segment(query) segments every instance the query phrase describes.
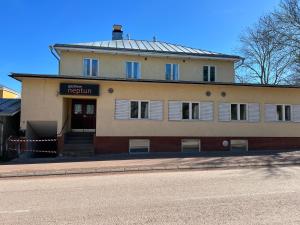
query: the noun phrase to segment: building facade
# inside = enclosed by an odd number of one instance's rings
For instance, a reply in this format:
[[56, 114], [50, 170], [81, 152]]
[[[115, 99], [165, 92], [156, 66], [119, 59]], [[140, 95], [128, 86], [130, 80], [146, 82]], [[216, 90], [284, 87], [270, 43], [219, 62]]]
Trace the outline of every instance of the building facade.
[[0, 85], [0, 98], [11, 99], [13, 99], [20, 98], [19, 92], [18, 94], [16, 91], [15, 91], [2, 85]]
[[240, 84], [234, 83], [234, 65], [243, 59], [237, 56], [218, 53], [161, 42], [156, 40], [150, 41], [123, 40], [121, 26], [114, 26], [112, 40], [77, 44], [57, 44], [53, 46], [54, 53], [59, 60], [59, 75], [53, 75], [13, 73], [11, 76], [22, 82], [21, 129], [26, 132], [27, 137], [58, 137], [60, 153], [84, 152], [97, 153], [187, 152], [243, 149], [248, 150], [281, 149], [295, 149], [300, 147], [300, 89], [295, 86], [281, 86]]

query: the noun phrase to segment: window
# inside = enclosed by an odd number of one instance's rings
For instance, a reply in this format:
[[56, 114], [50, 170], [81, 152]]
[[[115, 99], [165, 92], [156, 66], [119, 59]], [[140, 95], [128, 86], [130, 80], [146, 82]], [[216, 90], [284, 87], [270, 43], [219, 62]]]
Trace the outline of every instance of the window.
[[230, 140], [230, 150], [234, 152], [243, 152], [248, 150], [248, 140]]
[[190, 114], [189, 105], [191, 104], [187, 103], [182, 103], [182, 119], [189, 119], [190, 118]]
[[193, 102], [183, 102], [182, 105], [182, 119], [185, 120], [194, 120], [199, 119], [200, 111], [199, 103]]
[[98, 76], [99, 72], [99, 67], [98, 69], [99, 63], [100, 62], [96, 59], [86, 58], [83, 60], [83, 75], [86, 76]]
[[231, 120], [247, 120], [247, 105], [245, 104], [231, 104]]
[[128, 62], [130, 61], [126, 62], [126, 77], [130, 79], [140, 79], [140, 63], [136, 62]]
[[207, 81], [214, 82], [215, 80], [216, 70], [215, 66], [204, 66], [203, 69], [203, 81]]
[[129, 142], [129, 152], [132, 153], [148, 153], [150, 148], [150, 140], [148, 139], [130, 139]]
[[141, 110], [140, 115], [140, 117], [143, 119], [149, 118], [148, 117], [149, 108], [148, 110], [149, 103], [147, 102], [140, 102], [141, 107], [140, 105]]
[[200, 151], [200, 140], [198, 139], [182, 139], [181, 142], [182, 152], [189, 153], [195, 153]]
[[74, 113], [75, 115], [82, 114], [82, 104], [74, 104]]
[[165, 70], [166, 80], [179, 80], [179, 64], [166, 64], [165, 66]]
[[247, 109], [246, 104], [240, 104], [240, 111], [239, 116], [240, 114], [240, 120], [247, 120]]
[[192, 119], [199, 119], [199, 103], [192, 103]]
[[291, 121], [291, 106], [289, 105], [277, 105], [276, 107], [277, 117], [277, 121]]
[[285, 121], [291, 121], [291, 106], [289, 105], [285, 105]]
[[137, 106], [139, 106], [139, 102], [137, 101], [132, 101], [131, 100], [130, 105], [131, 118], [138, 118], [139, 111], [139, 107]]
[[89, 115], [93, 115], [95, 112], [94, 113], [95, 109], [95, 105], [91, 104], [87, 104], [86, 107], [86, 114]]
[[238, 120], [238, 105], [236, 104], [231, 104], [231, 120]]
[[130, 101], [130, 118], [133, 119], [148, 119], [149, 117], [149, 102], [147, 101]]

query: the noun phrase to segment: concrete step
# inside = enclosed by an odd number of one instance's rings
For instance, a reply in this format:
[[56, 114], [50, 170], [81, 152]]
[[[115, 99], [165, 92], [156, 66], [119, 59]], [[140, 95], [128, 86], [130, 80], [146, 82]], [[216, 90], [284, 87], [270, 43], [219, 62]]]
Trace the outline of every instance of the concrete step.
[[94, 145], [92, 144], [64, 144], [64, 150], [87, 150], [91, 149], [94, 150]]
[[70, 152], [66, 151], [68, 152], [63, 152], [63, 156], [74, 157], [86, 157], [93, 156], [94, 154], [94, 152]]
[[92, 144], [64, 144], [64, 148], [63, 153], [64, 156], [75, 156], [79, 157], [86, 156], [90, 156], [94, 155], [94, 145]]
[[66, 137], [93, 137], [94, 135], [94, 133], [88, 132], [89, 133], [83, 132], [68, 132], [70, 133], [66, 133], [65, 136]]
[[65, 144], [72, 144], [77, 145], [88, 144], [92, 144], [93, 142], [94, 133], [82, 133], [72, 132], [65, 134], [64, 140]]
[[65, 136], [65, 139], [93, 139], [93, 136]]
[[93, 142], [93, 140], [91, 139], [66, 139], [65, 142], [65, 144], [92, 144]]

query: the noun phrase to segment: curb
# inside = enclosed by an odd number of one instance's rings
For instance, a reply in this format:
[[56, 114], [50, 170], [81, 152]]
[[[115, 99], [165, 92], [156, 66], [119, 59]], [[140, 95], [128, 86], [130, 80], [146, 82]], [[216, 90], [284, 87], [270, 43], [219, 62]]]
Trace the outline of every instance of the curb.
[[48, 171], [46, 170], [38, 171], [18, 172], [4, 173], [0, 174], [0, 179], [3, 178], [31, 177], [40, 176], [59, 176], [87, 174], [105, 174], [118, 173], [143, 172], [172, 171], [176, 171], [199, 170], [219, 169], [223, 168], [225, 169], [244, 168], [252, 168], [257, 167], [255, 168], [264, 167], [289, 166], [293, 166], [300, 165], [300, 160], [293, 162], [283, 162], [265, 163], [257, 162], [259, 163], [236, 164], [221, 164], [217, 165], [209, 164], [205, 164], [194, 166], [178, 165], [180, 166], [167, 166], [141, 167], [107, 168], [93, 168], [75, 169], [53, 170]]

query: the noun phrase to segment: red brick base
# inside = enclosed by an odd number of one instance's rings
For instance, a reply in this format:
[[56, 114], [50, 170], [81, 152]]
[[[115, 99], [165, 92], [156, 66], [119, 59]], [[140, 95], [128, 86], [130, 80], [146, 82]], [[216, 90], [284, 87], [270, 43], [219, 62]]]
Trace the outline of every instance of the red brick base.
[[229, 140], [239, 139], [248, 140], [248, 150], [281, 150], [300, 149], [300, 137], [94, 137], [95, 152], [99, 154], [124, 153], [128, 153], [129, 143], [129, 139], [150, 139], [150, 152], [181, 152], [181, 139], [185, 139], [189, 138], [194, 139], [201, 139], [201, 151], [230, 151], [230, 146], [224, 148], [222, 144], [224, 140], [230, 141]]

